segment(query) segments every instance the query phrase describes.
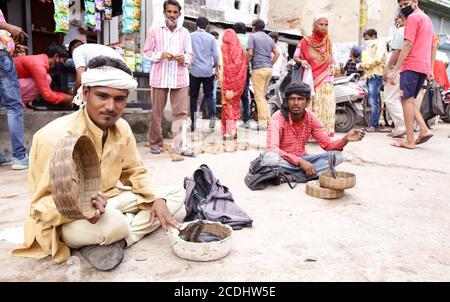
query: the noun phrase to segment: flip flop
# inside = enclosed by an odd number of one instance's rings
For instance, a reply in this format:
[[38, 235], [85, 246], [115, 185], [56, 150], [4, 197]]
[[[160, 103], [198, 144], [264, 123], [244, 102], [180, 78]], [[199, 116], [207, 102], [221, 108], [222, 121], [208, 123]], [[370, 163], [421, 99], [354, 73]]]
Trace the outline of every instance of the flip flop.
[[418, 145], [422, 144], [426, 142], [435, 135], [431, 134], [429, 134], [423, 137], [421, 137], [419, 136], [415, 142], [416, 145]]
[[197, 153], [191, 149], [189, 148], [181, 152], [181, 155], [184, 156], [189, 157], [193, 157], [193, 158], [197, 157]]
[[122, 261], [124, 256], [124, 250], [119, 242], [108, 245], [91, 245], [81, 248], [81, 254], [92, 266], [98, 270], [103, 271], [109, 271], [113, 269], [119, 265]]
[[392, 142], [391, 146], [398, 147], [398, 148], [402, 148], [412, 150], [416, 148], [414, 147], [410, 147], [405, 145], [403, 141], [397, 141], [393, 143]]
[[150, 148], [149, 152], [153, 154], [161, 154], [161, 150], [159, 146], [155, 146], [157, 147], [150, 147]]

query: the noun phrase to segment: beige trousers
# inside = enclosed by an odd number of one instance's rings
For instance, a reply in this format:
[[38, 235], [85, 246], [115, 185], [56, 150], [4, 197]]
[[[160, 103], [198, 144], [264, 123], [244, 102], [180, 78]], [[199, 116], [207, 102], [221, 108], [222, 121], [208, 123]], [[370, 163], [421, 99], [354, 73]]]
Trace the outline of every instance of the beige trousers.
[[173, 146], [179, 153], [187, 148], [186, 136], [187, 134], [187, 123], [189, 99], [188, 93], [189, 91], [189, 87], [185, 87], [177, 89], [155, 88], [152, 88], [152, 104], [150, 128], [150, 132], [149, 136], [150, 140], [150, 146], [154, 147], [155, 146], [163, 147], [164, 142], [163, 140], [161, 124], [164, 110], [168, 97], [170, 100], [172, 111], [172, 126], [171, 130], [173, 135]]
[[385, 82], [384, 97], [384, 102], [389, 113], [393, 120], [395, 127], [392, 133], [394, 136], [406, 133], [406, 129], [401, 101], [401, 95], [399, 77], [397, 77], [395, 85], [390, 84], [390, 82]]
[[258, 118], [258, 122], [259, 126], [266, 127], [270, 120], [270, 115], [268, 111], [267, 104], [265, 97], [266, 92], [270, 83], [272, 76], [272, 68], [259, 68], [252, 71], [252, 83], [254, 91], [256, 105], [257, 105]]
[[[63, 225], [61, 235], [62, 241], [70, 247], [76, 249], [84, 246], [96, 244], [105, 245], [111, 244], [125, 238], [128, 247], [140, 240], [146, 235], [157, 229], [160, 225], [159, 219], [155, 219], [154, 223], [150, 226], [150, 210], [140, 210], [137, 205], [138, 196], [130, 191], [125, 191], [114, 197], [109, 199], [104, 213], [96, 224], [92, 224], [86, 220], [77, 220]], [[168, 208], [172, 215], [181, 209], [184, 201], [184, 191], [180, 189], [172, 188], [163, 192], [162, 197], [166, 199]]]

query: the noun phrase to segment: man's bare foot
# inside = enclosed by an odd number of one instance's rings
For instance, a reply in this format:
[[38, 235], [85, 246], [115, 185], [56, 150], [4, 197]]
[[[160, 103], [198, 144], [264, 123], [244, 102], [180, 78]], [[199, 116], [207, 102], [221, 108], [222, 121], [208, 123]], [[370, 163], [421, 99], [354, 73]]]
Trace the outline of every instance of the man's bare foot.
[[410, 143], [403, 141], [399, 140], [391, 144], [392, 146], [400, 148], [409, 149], [415, 149], [415, 144], [408, 144]]

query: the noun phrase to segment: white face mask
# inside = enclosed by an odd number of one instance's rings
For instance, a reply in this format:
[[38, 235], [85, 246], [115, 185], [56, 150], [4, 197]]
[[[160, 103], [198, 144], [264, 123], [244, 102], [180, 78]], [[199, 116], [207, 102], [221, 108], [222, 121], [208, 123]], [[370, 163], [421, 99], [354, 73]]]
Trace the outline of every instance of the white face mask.
[[178, 18], [174, 20], [171, 20], [166, 17], [165, 18], [165, 22], [168, 27], [177, 26]]
[[376, 40], [366, 40], [365, 42], [366, 48], [369, 48], [376, 44]]

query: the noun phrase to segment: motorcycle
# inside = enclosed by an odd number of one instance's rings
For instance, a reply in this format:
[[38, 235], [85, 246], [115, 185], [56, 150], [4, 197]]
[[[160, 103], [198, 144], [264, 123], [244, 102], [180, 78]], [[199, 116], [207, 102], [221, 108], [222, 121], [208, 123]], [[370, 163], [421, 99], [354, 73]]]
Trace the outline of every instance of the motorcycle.
[[444, 92], [443, 93], [443, 97], [442, 97], [444, 108], [445, 115], [441, 116], [442, 120], [447, 123], [450, 123], [450, 89]]

